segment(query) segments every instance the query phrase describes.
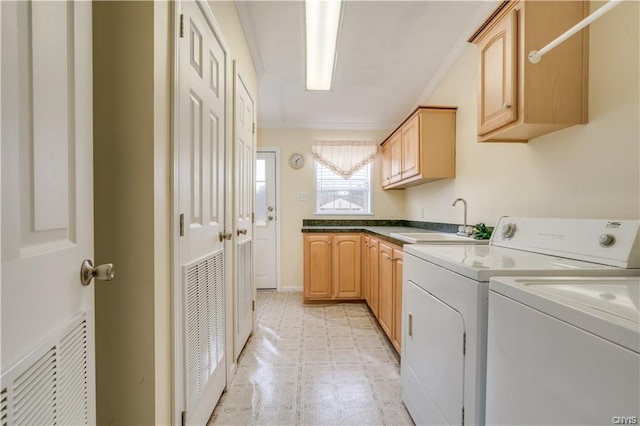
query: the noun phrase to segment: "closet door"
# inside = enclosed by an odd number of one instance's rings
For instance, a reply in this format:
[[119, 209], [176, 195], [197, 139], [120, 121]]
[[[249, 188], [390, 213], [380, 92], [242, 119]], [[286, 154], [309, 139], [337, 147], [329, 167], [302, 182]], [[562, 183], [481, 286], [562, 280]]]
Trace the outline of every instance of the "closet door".
[[235, 181], [233, 194], [235, 199], [234, 219], [235, 257], [235, 291], [234, 298], [235, 302], [234, 329], [234, 358], [237, 359], [249, 336], [253, 330], [254, 312], [253, 239], [253, 225], [252, 221], [254, 190], [255, 147], [254, 142], [254, 103], [241, 76], [235, 71], [234, 125], [234, 151]]
[[212, 412], [226, 384], [225, 335], [226, 300], [225, 289], [226, 242], [224, 238], [225, 210], [224, 186], [225, 168], [225, 141], [227, 137], [227, 104], [228, 52], [208, 5], [200, 1], [181, 1], [179, 5], [183, 30], [178, 40], [177, 135], [177, 167], [179, 207], [179, 223], [175, 230], [181, 273], [180, 288], [176, 289], [176, 363], [179, 370], [177, 384], [177, 413], [186, 412], [183, 417], [188, 424], [205, 424]]

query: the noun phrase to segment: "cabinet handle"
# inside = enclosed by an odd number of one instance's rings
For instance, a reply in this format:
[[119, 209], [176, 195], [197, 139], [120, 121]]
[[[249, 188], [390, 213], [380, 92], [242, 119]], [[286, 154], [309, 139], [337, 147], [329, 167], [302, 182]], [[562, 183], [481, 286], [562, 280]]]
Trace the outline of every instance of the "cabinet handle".
[[410, 313], [409, 312], [408, 319], [408, 334], [412, 339], [413, 331], [413, 315]]
[[393, 259], [385, 253], [383, 252], [382, 254], [387, 260], [392, 261], [393, 261]]
[[503, 110], [507, 110], [507, 109], [511, 108], [511, 105], [507, 102], [506, 101], [503, 105]]

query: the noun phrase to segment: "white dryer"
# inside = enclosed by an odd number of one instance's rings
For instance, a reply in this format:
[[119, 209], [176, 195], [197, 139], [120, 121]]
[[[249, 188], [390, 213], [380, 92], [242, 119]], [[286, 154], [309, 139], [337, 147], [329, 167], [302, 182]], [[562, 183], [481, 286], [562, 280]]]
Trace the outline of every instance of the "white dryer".
[[432, 425], [453, 424], [485, 424], [486, 347], [489, 280], [496, 276], [623, 276], [640, 275], [640, 221], [623, 221], [521, 218], [504, 217], [499, 219], [489, 246], [449, 245], [445, 246], [404, 245], [403, 316], [403, 340], [401, 364], [402, 398], [415, 423]]
[[640, 420], [640, 277], [579, 278], [523, 277], [501, 277], [490, 280], [488, 331], [486, 423], [493, 425], [577, 425], [637, 424]]

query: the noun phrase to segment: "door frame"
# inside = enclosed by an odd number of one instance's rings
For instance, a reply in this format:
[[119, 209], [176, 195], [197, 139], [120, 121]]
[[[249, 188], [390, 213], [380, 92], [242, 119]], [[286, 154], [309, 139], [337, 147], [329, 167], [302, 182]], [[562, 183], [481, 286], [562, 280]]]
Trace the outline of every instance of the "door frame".
[[[276, 194], [275, 199], [276, 223], [276, 291], [278, 292], [282, 291], [282, 277], [281, 270], [282, 272], [281, 251], [281, 226], [280, 215], [281, 211], [280, 200], [280, 147], [257, 147], [256, 154], [256, 162], [257, 160], [257, 154], [267, 152], [271, 152], [275, 154], [275, 182]], [[255, 197], [255, 178], [254, 180], [254, 199]]]
[[[186, 410], [185, 379], [184, 370], [185, 360], [184, 341], [185, 337], [182, 282], [182, 268], [179, 249], [180, 215], [179, 182], [179, 98], [178, 94], [180, 73], [179, 55], [182, 6], [182, 0], [177, 0], [173, 8], [173, 29], [172, 33], [173, 51], [172, 63], [173, 75], [171, 86], [171, 145], [171, 216], [171, 309], [172, 391], [172, 414], [173, 424], [183, 424], [182, 412]], [[230, 47], [219, 24], [206, 0], [194, 0], [203, 12], [204, 17], [212, 28], [225, 54], [224, 66], [226, 77], [223, 86], [226, 92], [225, 105], [224, 160], [228, 166], [232, 157], [233, 112], [232, 69]], [[231, 271], [233, 247], [230, 240], [225, 240], [224, 245], [225, 260], [224, 265], [225, 294], [226, 298], [225, 337], [226, 379], [227, 387], [234, 373], [236, 364], [233, 359], [233, 333], [229, 333], [229, 324], [233, 324], [233, 300], [231, 296], [233, 288]], [[225, 179], [224, 188], [224, 229], [231, 229], [232, 223], [231, 195], [233, 183], [231, 179]], [[225, 178], [231, 170], [227, 167]]]

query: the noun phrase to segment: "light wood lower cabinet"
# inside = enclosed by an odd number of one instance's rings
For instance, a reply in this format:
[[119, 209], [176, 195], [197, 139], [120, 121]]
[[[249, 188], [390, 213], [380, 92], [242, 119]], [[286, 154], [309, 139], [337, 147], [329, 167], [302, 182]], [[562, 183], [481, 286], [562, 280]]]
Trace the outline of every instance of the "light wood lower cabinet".
[[304, 299], [330, 299], [332, 294], [331, 288], [332, 276], [332, 235], [310, 234], [304, 236]]
[[381, 326], [398, 352], [400, 353], [401, 346], [402, 290], [402, 266], [403, 253], [401, 248], [392, 244], [385, 242], [380, 242], [379, 286], [379, 291], [380, 303], [378, 316], [378, 320]]
[[303, 236], [304, 246], [304, 301], [349, 300], [364, 299], [395, 348], [400, 354], [401, 340], [402, 290], [402, 261], [403, 253], [401, 247], [368, 235], [335, 233], [331, 234], [308, 233]]
[[401, 249], [393, 248], [394, 270], [394, 279], [393, 283], [394, 291], [394, 314], [393, 331], [391, 340], [398, 353], [401, 353], [402, 319], [402, 306], [403, 274], [403, 252]]
[[304, 250], [304, 300], [358, 299], [362, 298], [361, 289], [361, 234], [308, 234], [303, 236]]

